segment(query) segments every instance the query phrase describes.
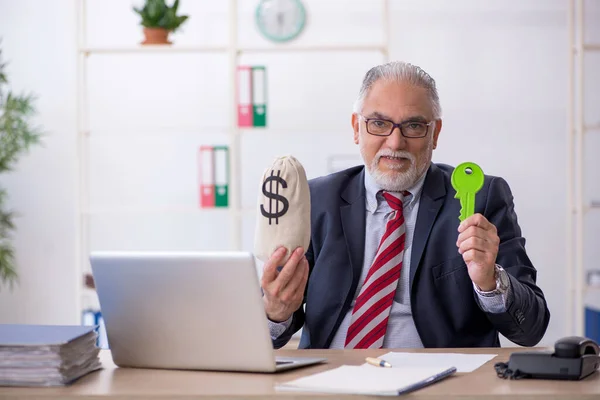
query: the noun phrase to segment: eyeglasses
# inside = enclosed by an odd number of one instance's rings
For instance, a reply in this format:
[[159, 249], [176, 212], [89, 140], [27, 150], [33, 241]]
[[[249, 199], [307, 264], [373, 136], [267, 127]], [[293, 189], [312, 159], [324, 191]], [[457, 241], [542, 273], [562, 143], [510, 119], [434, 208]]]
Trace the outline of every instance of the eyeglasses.
[[435, 121], [427, 123], [420, 121], [410, 120], [399, 123], [398, 124], [388, 120], [376, 118], [367, 118], [361, 115], [360, 116], [365, 120], [367, 132], [372, 135], [379, 136], [389, 136], [397, 126], [398, 127], [402, 136], [409, 138], [421, 138], [426, 136], [430, 125], [432, 125]]

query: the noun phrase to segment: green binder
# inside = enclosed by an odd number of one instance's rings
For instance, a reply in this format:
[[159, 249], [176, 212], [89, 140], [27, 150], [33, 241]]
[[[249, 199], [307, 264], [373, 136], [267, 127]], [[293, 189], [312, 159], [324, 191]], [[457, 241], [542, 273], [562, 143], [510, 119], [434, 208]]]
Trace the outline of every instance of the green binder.
[[267, 88], [266, 79], [266, 66], [252, 66], [252, 95], [253, 117], [253, 127], [266, 127], [267, 115], [266, 86]]
[[215, 177], [215, 207], [228, 207], [229, 179], [229, 152], [227, 146], [213, 146], [213, 154]]

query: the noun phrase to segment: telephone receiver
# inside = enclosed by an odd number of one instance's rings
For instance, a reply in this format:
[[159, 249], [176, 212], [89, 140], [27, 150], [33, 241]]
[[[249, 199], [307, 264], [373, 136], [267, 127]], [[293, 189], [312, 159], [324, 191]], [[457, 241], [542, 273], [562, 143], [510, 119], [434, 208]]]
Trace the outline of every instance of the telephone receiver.
[[600, 346], [590, 338], [575, 336], [560, 338], [554, 345], [554, 351], [532, 351], [516, 352], [511, 354], [508, 363], [508, 370], [512, 377], [524, 378], [543, 379], [580, 380], [594, 373], [600, 365]]

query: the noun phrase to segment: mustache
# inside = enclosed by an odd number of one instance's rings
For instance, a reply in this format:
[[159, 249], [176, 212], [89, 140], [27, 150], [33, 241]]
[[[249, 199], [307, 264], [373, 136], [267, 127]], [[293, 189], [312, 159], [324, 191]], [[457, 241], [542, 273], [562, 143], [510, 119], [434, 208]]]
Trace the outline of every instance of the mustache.
[[415, 162], [415, 157], [410, 153], [406, 151], [395, 151], [388, 149], [381, 149], [381, 150], [377, 152], [374, 160], [377, 164], [378, 163], [381, 157], [387, 157], [404, 158], [410, 160], [411, 164]]

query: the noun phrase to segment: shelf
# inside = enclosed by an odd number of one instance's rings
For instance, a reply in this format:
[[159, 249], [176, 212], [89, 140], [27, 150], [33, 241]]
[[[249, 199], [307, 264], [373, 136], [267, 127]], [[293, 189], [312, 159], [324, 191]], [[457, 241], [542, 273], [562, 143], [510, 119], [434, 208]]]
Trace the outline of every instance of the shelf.
[[206, 53], [215, 52], [225, 52], [229, 50], [229, 47], [225, 46], [189, 46], [167, 45], [136, 45], [138, 46], [122, 47], [88, 47], [79, 49], [79, 52], [85, 55], [98, 54], [128, 54], [151, 53], [197, 53], [202, 52]]
[[[583, 46], [583, 50], [586, 51], [600, 51], [600, 44], [584, 44]], [[572, 53], [577, 54], [578, 52], [578, 47], [576, 46], [572, 46], [571, 49]]]
[[[589, 203], [584, 205], [583, 208], [583, 212], [588, 212], [594, 210], [600, 210], [600, 200], [593, 200]], [[572, 214], [574, 215], [578, 214], [578, 213], [580, 209], [579, 207], [573, 207], [572, 210]]]
[[[137, 45], [125, 47], [90, 47], [80, 48], [79, 52], [85, 55], [98, 54], [128, 54], [151, 53], [195, 53], [226, 52], [233, 48], [226, 46], [189, 46], [167, 45]], [[353, 51], [376, 51], [387, 52], [386, 46], [382, 45], [370, 45], [285, 45], [269, 47], [243, 47], [234, 49], [236, 53], [252, 53], [292, 51], [311, 52], [309, 51], [326, 52]]]
[[584, 126], [584, 131], [600, 131], [600, 123], [596, 124]]
[[[156, 137], [168, 136], [187, 137], [191, 136], [196, 137], [200, 137], [204, 135], [213, 135], [217, 134], [230, 135], [277, 134], [275, 135], [304, 134], [315, 131], [315, 128], [294, 126], [284, 127], [243, 127], [233, 126], [229, 127], [217, 126], [212, 127], [206, 126], [204, 127], [182, 127], [146, 128], [140, 127], [128, 129], [122, 128], [111, 130], [103, 128], [79, 131], [79, 136], [87, 138], [110, 138], [115, 137], [119, 138]], [[342, 134], [345, 128], [341, 126], [332, 126], [321, 128], [318, 131], [338, 133]]]
[[256, 135], [260, 134], [269, 135], [282, 135], [313, 134], [321, 134], [338, 135], [346, 134], [347, 129], [345, 125], [338, 124], [340, 125], [321, 126], [317, 129], [306, 126], [297, 126], [275, 127], [242, 127], [236, 128], [236, 134], [243, 135]]
[[[267, 135], [277, 135], [306, 134], [315, 130], [308, 127], [291, 127], [281, 128], [259, 127], [214, 127], [182, 128], [156, 128], [147, 130], [143, 128], [121, 129], [110, 131], [107, 129], [101, 129], [85, 130], [79, 131], [79, 136], [87, 139], [92, 138], [97, 139], [110, 138], [121, 138], [174, 137], [193, 137], [202, 138], [203, 136], [228, 135], [237, 135], [237, 136], [266, 134]], [[320, 129], [325, 132], [343, 133], [343, 128], [339, 126], [330, 126], [332, 127]]]
[[205, 208], [180, 206], [182, 207], [122, 207], [100, 208], [93, 208], [82, 211], [83, 215], [91, 216], [106, 215], [128, 215], [171, 214], [175, 214], [179, 215], [184, 214], [202, 214], [218, 212], [223, 213], [234, 213], [240, 215], [250, 215], [255, 212], [255, 208], [244, 208], [236, 212], [230, 207], [225, 207]]
[[596, 284], [593, 284], [585, 283], [583, 288], [586, 292], [593, 291], [600, 293], [600, 285]]
[[386, 46], [382, 45], [303, 45], [281, 45], [283, 46], [265, 47], [242, 47], [237, 50], [238, 53], [249, 53], [272, 52], [278, 52], [295, 51], [308, 52], [312, 51], [319, 52], [332, 52], [355, 51], [376, 51], [387, 52]]
[[146, 128], [117, 129], [113, 130], [105, 129], [104, 128], [79, 131], [79, 135], [87, 138], [91, 137], [98, 138], [110, 138], [114, 137], [123, 138], [131, 137], [132, 138], [140, 137], [185, 136], [190, 136], [199, 137], [205, 135], [223, 134], [224, 135], [229, 134], [236, 128], [232, 127], [206, 127], [174, 127]]

